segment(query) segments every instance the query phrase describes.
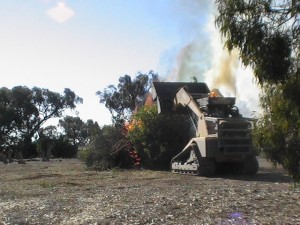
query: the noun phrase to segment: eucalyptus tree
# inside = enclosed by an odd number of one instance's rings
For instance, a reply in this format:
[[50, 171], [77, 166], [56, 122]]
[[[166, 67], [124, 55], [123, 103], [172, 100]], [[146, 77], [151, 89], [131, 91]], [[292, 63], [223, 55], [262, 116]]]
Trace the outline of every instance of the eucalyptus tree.
[[240, 59], [245, 66], [252, 66], [256, 80], [263, 90], [261, 97], [261, 105], [264, 111], [262, 116], [258, 120], [255, 136], [256, 144], [258, 149], [275, 163], [283, 165], [289, 172], [295, 180], [300, 181], [300, 73], [300, 4], [299, 0], [287, 0], [283, 1], [267, 0], [215, 0], [219, 13], [216, 19], [216, 24], [219, 28], [225, 40], [225, 47], [230, 51], [236, 48], [240, 50]]
[[30, 92], [27, 87], [15, 87], [12, 91], [18, 93], [18, 90], [22, 91], [27, 90], [21, 97], [25, 100], [19, 103], [24, 106], [20, 108], [21, 118], [18, 130], [22, 138], [25, 151], [30, 146], [32, 138], [44, 123], [51, 118], [61, 117], [65, 109], [73, 109], [76, 107], [76, 103], [82, 103], [82, 99], [80, 97], [76, 96], [74, 92], [67, 88], [64, 91], [64, 95], [45, 89], [36, 87], [35, 86]]
[[64, 134], [66, 138], [73, 146], [77, 146], [89, 144], [94, 134], [95, 136], [100, 128], [97, 122], [95, 122], [91, 119], [86, 122], [82, 121], [83, 120], [79, 117], [78, 117], [67, 116], [60, 120], [59, 119], [59, 124], [63, 129]]
[[129, 75], [120, 76], [118, 86], [113, 85], [109, 85], [102, 91], [97, 91], [95, 95], [98, 95], [100, 99], [100, 103], [105, 104], [106, 108], [108, 108], [112, 116], [113, 124], [119, 124], [129, 119], [133, 111], [143, 103], [148, 92], [150, 88], [152, 81], [158, 79], [158, 75], [150, 70], [148, 74], [144, 74], [139, 72], [133, 80]]
[[16, 123], [18, 120], [15, 108], [12, 103], [12, 91], [7, 88], [3, 87], [1, 88], [0, 89], [0, 147], [1, 147], [0, 151], [2, 150], [9, 145], [14, 141], [14, 137], [13, 135], [16, 131]]
[[82, 101], [81, 97], [76, 96], [74, 92], [67, 88], [64, 90], [64, 94], [62, 95], [58, 93], [50, 91], [46, 89], [35, 87], [31, 89], [25, 86], [16, 86], [10, 90], [6, 88], [2, 88], [0, 92], [0, 104], [1, 116], [0, 120], [1, 134], [1, 140], [14, 140], [18, 146], [21, 162], [22, 160], [22, 154], [30, 151], [33, 136], [36, 134], [44, 123], [51, 118], [60, 117], [65, 109], [74, 109], [77, 103], [81, 103]]
[[299, 72], [300, 36], [300, 3], [296, 0], [279, 1], [271, 0], [258, 0], [254, 1], [244, 0], [216, 0], [219, 13], [216, 19], [216, 23], [226, 41], [225, 45], [230, 52], [234, 48], [240, 49], [240, 58], [245, 66], [250, 66], [254, 69], [254, 74], [261, 86], [267, 82], [272, 84], [285, 83], [292, 77], [295, 77]]

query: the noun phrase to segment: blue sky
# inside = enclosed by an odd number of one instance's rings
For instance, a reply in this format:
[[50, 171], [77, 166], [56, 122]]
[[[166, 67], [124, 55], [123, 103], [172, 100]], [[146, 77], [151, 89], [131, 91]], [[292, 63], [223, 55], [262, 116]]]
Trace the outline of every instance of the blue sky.
[[[79, 115], [83, 120], [92, 119], [102, 125], [111, 123], [109, 112], [104, 106], [100, 104], [95, 92], [102, 89], [111, 84], [117, 84], [119, 77], [127, 74], [133, 76], [139, 71], [146, 72], [153, 70], [158, 73], [163, 80], [174, 81], [190, 81], [192, 76], [196, 76], [199, 81], [204, 81], [211, 85], [220, 67], [223, 55], [219, 36], [213, 24], [214, 14], [214, 3], [209, 0], [82, 0], [0, 0], [1, 4], [0, 13], [1, 17], [0, 24], [0, 61], [1, 87], [5, 86], [9, 88], [18, 85], [24, 85], [30, 87], [37, 86], [61, 93], [67, 87], [84, 99], [84, 104], [78, 106]], [[257, 105], [257, 92], [250, 75], [246, 78], [240, 76], [234, 81], [237, 85], [235, 92], [239, 97], [241, 105], [246, 109], [253, 109], [253, 105]], [[245, 96], [237, 90], [243, 90], [246, 85], [253, 94]]]

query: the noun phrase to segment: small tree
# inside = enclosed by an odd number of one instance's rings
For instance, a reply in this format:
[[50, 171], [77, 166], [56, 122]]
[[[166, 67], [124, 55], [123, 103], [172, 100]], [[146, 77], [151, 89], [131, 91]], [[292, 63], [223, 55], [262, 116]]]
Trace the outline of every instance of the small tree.
[[40, 130], [41, 127], [48, 119], [61, 116], [63, 111], [68, 108], [71, 109], [75, 109], [77, 103], [81, 103], [82, 99], [76, 96], [74, 92], [66, 88], [63, 95], [48, 90], [35, 87], [31, 89], [24, 86], [17, 86], [10, 90], [2, 88], [0, 92], [2, 97], [0, 97], [1, 105], [0, 109], [4, 116], [0, 120], [3, 119], [3, 123], [0, 124], [1, 128], [1, 145], [5, 144], [2, 140], [6, 140], [6, 144], [13, 145], [16, 147], [19, 157], [20, 162], [23, 162], [23, 154], [28, 155], [33, 147], [32, 144], [32, 139], [36, 133]]
[[104, 103], [109, 110], [112, 116], [113, 122], [115, 125], [120, 126], [131, 117], [133, 111], [138, 107], [144, 103], [146, 95], [150, 88], [152, 81], [158, 79], [158, 75], [152, 71], [148, 71], [150, 72], [147, 74], [138, 73], [136, 77], [133, 80], [129, 75], [125, 75], [119, 78], [119, 84], [116, 86], [110, 85], [103, 90], [105, 91], [99, 91], [96, 93], [100, 98], [100, 103]]
[[[132, 79], [129, 75], [125, 75], [119, 78], [119, 82], [117, 86], [111, 85], [104, 89], [104, 91], [99, 91], [96, 93], [100, 98], [100, 103], [104, 103], [109, 110], [112, 116], [112, 120], [115, 127], [118, 135], [118, 140], [114, 143], [119, 143], [123, 141], [128, 142], [126, 135], [125, 129], [125, 125], [130, 119], [133, 113], [135, 113], [144, 103], [153, 81], [158, 79], [158, 75], [151, 71], [150, 70], [148, 74], [138, 73], [135, 78]], [[124, 147], [121, 151], [117, 151], [118, 153], [114, 155], [116, 163], [120, 166], [129, 165], [129, 152]]]
[[63, 128], [65, 135], [65, 136], [69, 142], [73, 145], [78, 147], [80, 145], [84, 144], [88, 136], [88, 132], [87, 127], [86, 127], [84, 122], [78, 117], [67, 116], [60, 120], [59, 121], [59, 125]]
[[69, 143], [69, 141], [65, 139], [66, 138], [62, 135], [59, 135], [54, 141], [54, 146], [51, 153], [54, 158], [73, 158], [77, 157], [77, 153], [78, 151], [77, 147]]
[[93, 133], [90, 144], [83, 148], [79, 153], [79, 157], [85, 164], [88, 168], [92, 169], [101, 170], [105, 170], [113, 167], [116, 166], [116, 165], [110, 154], [113, 146], [117, 141], [117, 132], [115, 127], [111, 125], [110, 126], [106, 125], [100, 129], [96, 132]]

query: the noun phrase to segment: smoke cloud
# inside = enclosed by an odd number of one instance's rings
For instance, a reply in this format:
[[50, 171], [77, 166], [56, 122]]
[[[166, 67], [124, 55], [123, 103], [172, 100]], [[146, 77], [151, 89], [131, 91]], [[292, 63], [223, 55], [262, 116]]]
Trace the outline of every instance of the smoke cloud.
[[[177, 0], [178, 8], [178, 16], [185, 19], [178, 21], [183, 28], [179, 35], [181, 36], [182, 42], [163, 56], [164, 62], [167, 62], [169, 68], [166, 69], [165, 81], [185, 81], [190, 82], [194, 76], [200, 82], [206, 82], [211, 89], [218, 88], [224, 96], [237, 96], [237, 105], [240, 106], [240, 111], [247, 116], [251, 116], [253, 111], [259, 111], [258, 104], [258, 97], [259, 89], [253, 82], [252, 70], [243, 68], [238, 58], [239, 53], [238, 50], [234, 50], [230, 53], [224, 49], [224, 44], [221, 39], [220, 34], [214, 24], [216, 12], [214, 1], [208, 0]], [[166, 60], [166, 55], [170, 57]]]
[[[168, 75], [168, 80], [182, 81], [191, 80], [192, 77], [195, 77], [200, 81], [205, 79], [203, 75], [207, 69], [207, 67], [211, 63], [207, 61], [208, 59], [209, 50], [201, 41], [197, 40], [196, 40], [192, 42], [183, 47], [179, 52], [175, 60], [175, 63], [173, 67], [170, 71]], [[206, 56], [204, 53], [203, 55], [204, 50], [207, 54]]]
[[195, 77], [200, 81], [204, 81], [204, 74], [211, 66], [210, 58], [212, 53], [209, 45], [210, 41], [210, 37], [209, 30], [207, 26], [211, 15], [207, 12], [212, 12], [213, 6], [213, 2], [209, 0], [177, 0], [175, 3], [175, 8], [173, 9], [178, 16], [179, 35], [181, 40], [179, 44], [172, 49], [166, 52], [163, 56], [164, 61], [168, 63], [169, 68], [166, 69], [166, 81], [191, 81], [191, 77]]
[[223, 51], [219, 61], [212, 69], [215, 75], [212, 80], [211, 86], [216, 88], [220, 88], [222, 87], [226, 88], [228, 92], [232, 95], [236, 95], [236, 72], [238, 68], [239, 63], [238, 58], [238, 51], [236, 50], [230, 53]]

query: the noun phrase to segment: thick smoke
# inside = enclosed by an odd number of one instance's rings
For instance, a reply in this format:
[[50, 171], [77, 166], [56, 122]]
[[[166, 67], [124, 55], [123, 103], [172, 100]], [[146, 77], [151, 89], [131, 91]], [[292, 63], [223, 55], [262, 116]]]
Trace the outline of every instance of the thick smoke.
[[216, 27], [214, 22], [216, 13], [215, 8], [214, 1], [208, 0], [178, 0], [176, 2], [178, 7], [176, 12], [181, 20], [178, 21], [183, 28], [180, 34], [182, 42], [164, 55], [164, 60], [168, 54], [170, 58], [167, 60], [168, 68], [166, 71], [167, 76], [165, 78], [166, 81], [185, 81], [190, 82], [194, 76], [200, 82], [206, 82], [211, 89], [218, 88], [224, 96], [237, 96], [237, 105], [240, 106], [240, 111], [247, 116], [251, 116], [253, 111], [259, 111], [258, 106], [258, 96], [259, 90], [253, 83], [252, 79], [253, 75], [251, 70], [246, 70], [241, 65], [238, 59], [239, 52], [235, 50], [230, 53], [224, 49], [224, 44], [220, 38], [220, 34]]
[[212, 80], [211, 79], [210, 85], [215, 88], [222, 89], [226, 89], [226, 94], [229, 95], [236, 95], [237, 88], [236, 85], [236, 74], [238, 67], [239, 63], [238, 62], [238, 52], [237, 50], [233, 51], [230, 53], [224, 50], [223, 49], [220, 56], [211, 69], [211, 71], [207, 72], [207, 75], [211, 76]]
[[[207, 61], [207, 55], [203, 54], [204, 50], [207, 54], [210, 54], [207, 48], [203, 43], [198, 40], [196, 40], [192, 42], [183, 47], [179, 52], [175, 60], [175, 65], [174, 65], [172, 70], [169, 72], [168, 76], [168, 80], [183, 81], [191, 80], [192, 77], [196, 77], [199, 81], [204, 80], [203, 74], [204, 74], [207, 69], [208, 68], [203, 65], [207, 65], [206, 66], [211, 63]], [[203, 63], [198, 63], [201, 62]]]
[[181, 43], [176, 46], [165, 54], [163, 58], [172, 58], [166, 61], [172, 66], [167, 69], [166, 81], [191, 81], [191, 77], [195, 77], [200, 81], [204, 81], [204, 73], [210, 68], [211, 64], [210, 58], [212, 53], [209, 45], [210, 41], [210, 35], [207, 25], [211, 15], [207, 12], [211, 12], [213, 8], [213, 2], [209, 0], [201, 0], [197, 1], [193, 0], [176, 0], [174, 9], [178, 17], [178, 24], [180, 28], [180, 33]]

